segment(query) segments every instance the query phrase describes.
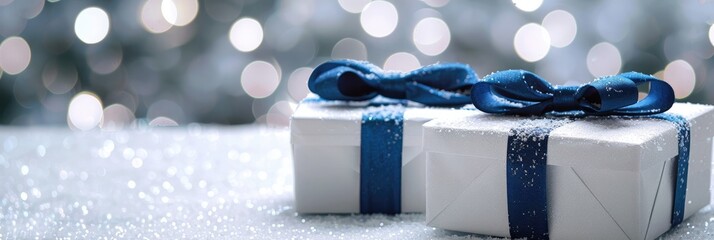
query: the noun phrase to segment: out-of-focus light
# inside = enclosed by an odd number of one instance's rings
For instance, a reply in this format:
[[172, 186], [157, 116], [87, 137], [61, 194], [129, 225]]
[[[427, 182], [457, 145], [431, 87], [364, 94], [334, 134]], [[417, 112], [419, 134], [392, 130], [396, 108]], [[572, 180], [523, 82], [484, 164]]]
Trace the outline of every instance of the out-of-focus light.
[[75, 33], [80, 40], [88, 44], [95, 44], [103, 40], [108, 34], [110, 26], [109, 16], [105, 11], [97, 7], [89, 7], [81, 11], [77, 16], [74, 26]]
[[696, 78], [695, 72], [693, 68], [689, 63], [684, 60], [679, 59], [671, 62], [665, 67], [663, 75], [663, 80], [670, 84], [674, 90], [676, 99], [681, 99], [686, 97], [690, 95], [693, 91], [695, 86]]
[[431, 7], [433, 7], [437, 8], [442, 7], [449, 3], [449, 0], [422, 0], [423, 2]]
[[343, 9], [348, 12], [353, 13], [360, 13], [363, 9], [371, 0], [338, 0], [338, 2], [342, 9]]
[[549, 52], [551, 41], [548, 31], [540, 25], [535, 23], [528, 23], [517, 30], [517, 31], [514, 37], [514, 47], [518, 56], [524, 60], [530, 62], [535, 62], [544, 58]]
[[449, 45], [451, 38], [451, 34], [448, 25], [441, 19], [432, 17], [428, 17], [421, 20], [417, 23], [413, 31], [413, 41], [418, 50], [428, 56], [435, 56], [440, 54], [446, 50]]
[[601, 42], [592, 47], [589, 51], [586, 58], [587, 63], [587, 67], [589, 71], [592, 75], [596, 77], [612, 75], [616, 74], [620, 71], [622, 63], [621, 55], [618, 49], [613, 45], [609, 43], [605, 42]]
[[152, 119], [149, 123], [149, 126], [154, 127], [172, 127], [179, 126], [179, 124], [174, 120], [170, 118], [162, 116]]
[[73, 89], [76, 84], [78, 80], [78, 73], [76, 68], [72, 63], [57, 62], [49, 61], [44, 67], [42, 73], [42, 81], [45, 88], [54, 94], [63, 94], [68, 92]]
[[140, 15], [141, 22], [143, 27], [148, 31], [157, 34], [162, 33], [167, 31], [173, 26], [164, 17], [162, 11], [162, 0], [147, 0], [142, 7]]
[[548, 31], [551, 39], [551, 46], [559, 48], [565, 47], [572, 43], [576, 35], [577, 31], [577, 24], [573, 15], [566, 11], [562, 10], [556, 10], [547, 14], [544, 18], [542, 22], [543, 27]]
[[87, 63], [91, 69], [93, 71], [99, 74], [108, 74], [113, 72], [121, 65], [123, 57], [123, 53], [121, 47], [103, 47], [99, 48], [90, 48], [86, 53], [86, 57]]
[[89, 92], [80, 92], [72, 98], [68, 108], [67, 116], [69, 126], [84, 131], [90, 130], [98, 126], [102, 120], [103, 116], [103, 111], [102, 104], [98, 97], [94, 94]]
[[362, 11], [360, 17], [360, 23], [365, 32], [371, 36], [379, 38], [388, 36], [395, 30], [398, 23], [398, 14], [394, 5], [388, 2], [379, 0], [381, 1], [374, 1], [367, 4]]
[[29, 44], [22, 38], [17, 36], [13, 36], [6, 39], [0, 43], [0, 69], [1, 69], [9, 74], [14, 75], [18, 74], [25, 70], [28, 66], [31, 60], [31, 50]]
[[513, 4], [519, 9], [526, 12], [532, 12], [536, 10], [542, 5], [543, 1], [544, 0], [512, 0]]
[[157, 118], [162, 116], [170, 118], [177, 122], [185, 122], [186, 117], [183, 108], [175, 102], [167, 99], [163, 99], [154, 102], [149, 106], [146, 112], [146, 119], [152, 119]]
[[241, 85], [242, 87], [248, 95], [254, 98], [264, 98], [270, 96], [278, 87], [280, 80], [278, 71], [274, 65], [264, 61], [255, 61], [248, 64], [243, 70], [241, 74]]
[[306, 97], [310, 92], [307, 86], [307, 82], [313, 70], [312, 68], [304, 67], [294, 70], [289, 76], [287, 85], [289, 94], [294, 101], [299, 101]]
[[103, 120], [100, 127], [103, 130], [112, 131], [121, 130], [131, 126], [134, 124], [135, 118], [134, 113], [130, 109], [125, 106], [121, 104], [113, 104], [103, 109]]
[[244, 52], [249, 52], [257, 49], [260, 45], [263, 39], [263, 30], [260, 24], [257, 20], [250, 18], [242, 18], [234, 23], [231, 28], [229, 34], [229, 38], [232, 45], [238, 50]]
[[417, 57], [409, 53], [403, 52], [399, 52], [391, 55], [387, 58], [384, 64], [383, 69], [389, 71], [395, 71], [408, 72], [417, 69], [421, 67], [421, 65]]
[[[41, 13], [43, 9], [45, 4], [45, 0], [23, 0], [21, 4], [24, 4], [24, 11], [23, 17], [27, 19], [31, 19], [36, 17]], [[3, 4], [1, 3], [0, 3], [1, 6]]]
[[346, 59], [367, 60], [367, 49], [365, 45], [361, 41], [351, 38], [344, 38], [336, 43], [332, 49], [331, 58], [334, 59]]
[[712, 24], [709, 29], [708, 36], [709, 36], [709, 40], [713, 47], [714, 45], [714, 24]]
[[178, 16], [177, 8], [175, 2], [172, 0], [162, 0], [161, 5], [161, 11], [162, 15], [166, 21], [174, 25], [175, 25]]
[[266, 121], [269, 126], [281, 127], [285, 127], [289, 126], [290, 118], [294, 110], [289, 102], [285, 101], [278, 101], [270, 107], [266, 115]]
[[[284, 20], [287, 23], [294, 26], [300, 26], [308, 21], [315, 15], [314, 13], [317, 8], [314, 0], [303, 0], [299, 1], [289, 0], [282, 0], [277, 3], [278, 6], [276, 11]], [[280, 26], [284, 29], [287, 26]]]
[[162, 15], [166, 21], [173, 25], [178, 26], [183, 26], [187, 25], [192, 22], [195, 18], [198, 12], [199, 8], [199, 4], [197, 0], [162, 0], [161, 5], [161, 11]]

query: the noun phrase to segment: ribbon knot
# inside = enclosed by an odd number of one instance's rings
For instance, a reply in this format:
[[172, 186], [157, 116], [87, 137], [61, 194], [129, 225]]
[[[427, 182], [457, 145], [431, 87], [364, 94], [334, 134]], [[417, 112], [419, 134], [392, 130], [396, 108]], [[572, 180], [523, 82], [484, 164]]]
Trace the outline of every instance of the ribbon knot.
[[576, 95], [578, 88], [574, 86], [558, 86], [560, 87], [555, 87], [553, 95], [553, 109], [556, 111], [569, 111], [578, 110], [579, 102]]
[[430, 65], [407, 73], [395, 72], [386, 72], [378, 67], [367, 62], [352, 60], [332, 60], [324, 63], [315, 68], [308, 81], [308, 86], [310, 90], [325, 99], [332, 100], [355, 101], [363, 101], [371, 99], [379, 95], [390, 98], [409, 100], [427, 105], [440, 106], [451, 106], [462, 105], [470, 103], [469, 93], [474, 83], [478, 82], [478, 77], [468, 65], [454, 63]]
[[[498, 113], [528, 115], [540, 115], [552, 112], [569, 115], [647, 115], [665, 112], [674, 104], [674, 92], [669, 84], [650, 75], [633, 72], [624, 73], [617, 75], [604, 77], [580, 86], [554, 86], [533, 73], [521, 70], [508, 70], [491, 74], [475, 84], [472, 90], [471, 96], [473, 104], [482, 111], [490, 113]], [[650, 90], [645, 99], [639, 100], [638, 86], [649, 84]]]

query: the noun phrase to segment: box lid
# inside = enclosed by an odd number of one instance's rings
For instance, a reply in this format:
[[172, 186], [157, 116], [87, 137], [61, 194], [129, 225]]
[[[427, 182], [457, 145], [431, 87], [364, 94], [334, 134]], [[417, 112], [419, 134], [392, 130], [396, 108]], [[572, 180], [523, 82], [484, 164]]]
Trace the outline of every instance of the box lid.
[[[634, 119], [615, 116], [603, 117], [590, 117], [570, 120], [554, 117], [529, 117], [498, 115], [479, 113], [472, 113], [460, 116], [440, 118], [424, 124], [424, 150], [430, 152], [439, 152], [462, 155], [475, 156], [496, 161], [505, 161], [507, 149], [507, 140], [511, 129], [525, 124], [541, 126], [559, 126], [550, 133], [548, 143], [548, 164], [553, 165], [602, 168], [607, 169], [632, 170], [644, 169], [672, 158], [678, 154], [677, 132], [675, 125], [664, 120], [643, 117]], [[682, 103], [677, 103], [667, 112], [683, 116], [692, 123], [692, 131], [705, 131], [712, 135], [714, 119], [713, 106]]]
[[[317, 101], [302, 101], [291, 117], [291, 139], [292, 143], [323, 145], [336, 145], [359, 146], [360, 141], [362, 114], [369, 102], [318, 101]], [[450, 108], [428, 107], [410, 101], [404, 109], [404, 121], [403, 144], [407, 146], [422, 145], [422, 125], [434, 118], [448, 116], [456, 116], [472, 112], [479, 112], [472, 105], [461, 108]], [[309, 100], [315, 96], [307, 96]]]

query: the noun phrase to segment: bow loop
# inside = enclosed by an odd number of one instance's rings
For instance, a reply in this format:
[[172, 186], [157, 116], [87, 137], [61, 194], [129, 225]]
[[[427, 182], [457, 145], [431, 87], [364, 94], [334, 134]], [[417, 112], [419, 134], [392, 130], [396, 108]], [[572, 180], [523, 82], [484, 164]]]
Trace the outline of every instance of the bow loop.
[[379, 68], [366, 62], [351, 60], [334, 60], [323, 63], [314, 70], [308, 81], [308, 86], [311, 91], [317, 94], [322, 98], [330, 100], [361, 101], [368, 100], [380, 95], [390, 98], [409, 100], [427, 105], [442, 106], [451, 106], [467, 104], [471, 101], [468, 95], [474, 83], [478, 82], [478, 78], [471, 68], [462, 64], [439, 64], [427, 66], [407, 73], [391, 72], [385, 72]]
[[[479, 109], [485, 112], [527, 115], [539, 115], [552, 112], [574, 115], [646, 115], [664, 112], [670, 108], [674, 102], [674, 96], [672, 88], [665, 82], [649, 75], [632, 72], [601, 78], [587, 84], [579, 86], [553, 86], [533, 73], [521, 70], [508, 70], [494, 73], [474, 85], [471, 96], [473, 104]], [[638, 85], [650, 83], [650, 93], [642, 100], [638, 101]]]

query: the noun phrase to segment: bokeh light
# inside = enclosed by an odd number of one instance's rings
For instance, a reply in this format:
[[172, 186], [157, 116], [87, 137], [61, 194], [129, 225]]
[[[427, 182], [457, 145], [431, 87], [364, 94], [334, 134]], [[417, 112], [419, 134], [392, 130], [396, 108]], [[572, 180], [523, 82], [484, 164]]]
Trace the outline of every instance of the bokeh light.
[[266, 114], [266, 121], [269, 126], [285, 127], [289, 126], [291, 116], [294, 111], [294, 107], [289, 102], [285, 101], [279, 101], [272, 105]]
[[601, 42], [592, 47], [588, 52], [586, 61], [587, 67], [589, 71], [593, 76], [597, 77], [610, 75], [614, 75], [620, 72], [622, 65], [622, 59], [619, 50], [613, 45], [607, 42]]
[[307, 86], [308, 80], [313, 70], [312, 68], [307, 67], [303, 67], [295, 70], [291, 73], [288, 79], [288, 92], [291, 97], [294, 101], [299, 101], [305, 98], [310, 92]]
[[152, 119], [149, 123], [149, 126], [154, 127], [172, 127], [179, 126], [179, 124], [174, 120], [168, 117], [162, 116]]
[[69, 105], [67, 114], [68, 124], [72, 127], [84, 131], [93, 129], [101, 123], [103, 116], [103, 109], [102, 104], [98, 97], [94, 94], [89, 92], [81, 92], [73, 97]]
[[338, 2], [341, 8], [348, 12], [353, 13], [360, 13], [363, 9], [371, 0], [338, 0]]
[[162, 7], [162, 0], [147, 0], [142, 6], [140, 14], [140, 18], [142, 26], [149, 32], [157, 34], [162, 33], [168, 31], [172, 27], [171, 23], [167, 21], [163, 14]]
[[102, 121], [99, 125], [103, 131], [146, 126], [152, 120], [182, 125], [197, 122], [236, 124], [256, 122], [282, 127], [285, 114], [309, 94], [306, 82], [315, 67], [326, 60], [347, 58], [368, 61], [388, 71], [408, 72], [433, 62], [460, 62], [472, 66], [477, 72], [485, 73], [512, 68], [534, 71], [554, 84], [581, 84], [595, 77], [629, 71], [658, 72], [661, 79], [667, 78], [677, 90], [677, 98], [700, 103], [714, 103], [712, 58], [714, 54], [714, 28], [710, 14], [714, 5], [693, 1], [671, 4], [628, 1], [569, 2], [565, 1], [517, 0], [510, 2], [453, 1], [445, 0], [394, 1], [384, 0], [347, 0], [329, 1], [307, 0], [242, 1], [238, 0], [153, 0], [100, 2], [49, 0], [0, 0], [0, 112], [0, 124], [65, 124], [69, 123], [68, 108], [74, 96], [84, 91], [91, 92], [104, 104]]
[[432, 17], [428, 17], [419, 21], [414, 28], [413, 35], [413, 41], [418, 50], [428, 56], [435, 56], [440, 54], [446, 50], [450, 43], [451, 39], [451, 34], [448, 25], [441, 19]]
[[[198, 0], [162, 0], [162, 11], [166, 20], [173, 25], [178, 26], [185, 26], [191, 23], [196, 17], [198, 13], [199, 9], [199, 5]], [[166, 6], [166, 13], [164, 10], [164, 6]]]
[[437, 8], [442, 7], [446, 5], [451, 1], [449, 0], [422, 0], [424, 3], [431, 7]]
[[8, 38], [7, 38], [0, 43], [0, 69], [5, 72], [9, 74], [15, 75], [21, 73], [27, 68], [30, 63], [32, 57], [30, 56], [32, 55], [30, 47], [26, 41], [22, 38], [17, 36], [13, 36]]
[[389, 71], [395, 71], [408, 72], [417, 69], [421, 67], [421, 63], [419, 61], [417, 57], [409, 53], [403, 52], [399, 52], [391, 55], [387, 58], [384, 64], [383, 69]]
[[265, 98], [271, 95], [278, 87], [280, 80], [280, 76], [276, 67], [269, 63], [264, 61], [254, 61], [247, 65], [243, 70], [241, 74], [241, 85], [242, 87], [248, 95], [254, 98]]
[[519, 9], [525, 12], [532, 12], [536, 10], [542, 5], [543, 1], [544, 0], [512, 0], [513, 4]]
[[102, 46], [88, 49], [86, 56], [87, 64], [93, 72], [100, 74], [109, 74], [113, 72], [118, 69], [122, 62], [123, 56], [123, 52], [121, 48], [112, 46]]
[[693, 68], [687, 61], [679, 59], [671, 62], [665, 67], [663, 74], [663, 80], [670, 84], [674, 90], [676, 99], [680, 99], [688, 97], [693, 91], [695, 86], [696, 78], [695, 72]]
[[73, 89], [78, 81], [78, 72], [76, 67], [72, 63], [68, 63], [55, 61], [51, 61], [46, 63], [43, 69], [42, 74], [42, 80], [43, 84], [47, 90], [54, 94], [64, 94], [68, 92]]
[[566, 11], [562, 10], [556, 10], [547, 14], [544, 18], [542, 22], [542, 26], [547, 30], [550, 36], [551, 40], [551, 46], [559, 48], [565, 47], [571, 44], [575, 37], [577, 33], [577, 24], [575, 19], [573, 15]]
[[374, 1], [367, 4], [362, 11], [360, 17], [360, 23], [365, 32], [371, 36], [379, 38], [388, 36], [395, 30], [398, 23], [398, 15], [397, 10], [393, 4], [385, 1]]
[[89, 44], [95, 44], [103, 40], [108, 34], [110, 27], [110, 23], [108, 14], [100, 8], [96, 7], [90, 7], [84, 9], [77, 15], [74, 26], [75, 35], [83, 42]]
[[331, 53], [331, 59], [346, 59], [367, 60], [367, 48], [364, 43], [358, 40], [351, 38], [346, 38], [337, 42], [334, 46]]
[[115, 131], [124, 129], [129, 128], [135, 125], [135, 117], [133, 111], [125, 106], [121, 104], [113, 104], [103, 109], [103, 119], [100, 126], [102, 130], [111, 131]]
[[514, 37], [514, 47], [517, 54], [523, 60], [530, 62], [535, 62], [544, 58], [548, 53], [550, 49], [551, 41], [548, 31], [540, 25], [535, 23], [529, 23], [519, 28]]
[[165, 20], [173, 25], [175, 25], [176, 22], [178, 17], [178, 11], [176, 5], [173, 0], [162, 0], [161, 5], [161, 13]]
[[713, 47], [714, 45], [714, 24], [712, 24], [709, 29], [708, 35], [710, 43], [711, 43]]
[[178, 105], [175, 101], [166, 99], [162, 99], [151, 103], [146, 112], [146, 119], [152, 119], [160, 117], [166, 117], [171, 119], [178, 123], [185, 122], [185, 114], [181, 106]]
[[233, 46], [238, 50], [244, 52], [250, 52], [258, 48], [263, 40], [263, 30], [259, 22], [254, 19], [250, 18], [242, 18], [234, 23], [230, 29], [229, 36], [230, 41]]

